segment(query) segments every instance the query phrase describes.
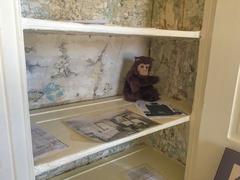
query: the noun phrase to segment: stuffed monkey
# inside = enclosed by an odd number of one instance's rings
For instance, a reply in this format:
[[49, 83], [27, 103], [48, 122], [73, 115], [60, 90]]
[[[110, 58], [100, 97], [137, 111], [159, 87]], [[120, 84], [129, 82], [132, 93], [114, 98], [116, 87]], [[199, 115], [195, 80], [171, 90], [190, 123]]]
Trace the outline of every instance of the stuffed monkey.
[[141, 56], [139, 57], [135, 57], [135, 61], [129, 72], [128, 72], [124, 86], [124, 90], [123, 92], [125, 100], [129, 101], [134, 102], [138, 100], [153, 101], [155, 101], [159, 99], [159, 95], [158, 91], [152, 86], [155, 84], [160, 80], [157, 76], [152, 76], [149, 74], [152, 66], [152, 63], [153, 59], [149, 57]]

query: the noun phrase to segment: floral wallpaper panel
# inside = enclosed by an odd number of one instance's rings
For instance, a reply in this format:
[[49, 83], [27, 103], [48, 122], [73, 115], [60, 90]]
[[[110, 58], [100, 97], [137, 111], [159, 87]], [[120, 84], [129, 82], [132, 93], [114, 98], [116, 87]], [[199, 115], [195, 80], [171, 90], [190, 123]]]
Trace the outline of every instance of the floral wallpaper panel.
[[125, 37], [91, 36], [87, 36], [56, 34], [48, 34], [26, 33], [25, 38], [26, 63], [27, 69], [28, 91], [30, 109], [45, 107], [85, 100], [108, 97], [117, 95], [121, 93], [124, 81], [124, 78], [135, 56], [146, 55], [148, 54], [147, 40], [143, 38]]

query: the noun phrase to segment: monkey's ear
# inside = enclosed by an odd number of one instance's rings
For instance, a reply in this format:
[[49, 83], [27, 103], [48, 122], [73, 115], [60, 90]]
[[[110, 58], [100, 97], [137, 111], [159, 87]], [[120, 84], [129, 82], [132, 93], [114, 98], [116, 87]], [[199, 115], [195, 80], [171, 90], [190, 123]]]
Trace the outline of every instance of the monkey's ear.
[[135, 62], [137, 62], [138, 61], [142, 59], [139, 57], [135, 57]]

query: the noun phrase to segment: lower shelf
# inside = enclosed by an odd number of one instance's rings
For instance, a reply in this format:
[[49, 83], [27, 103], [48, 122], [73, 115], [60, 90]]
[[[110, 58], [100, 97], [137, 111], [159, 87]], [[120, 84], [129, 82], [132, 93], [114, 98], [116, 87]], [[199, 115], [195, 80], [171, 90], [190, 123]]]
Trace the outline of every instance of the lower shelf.
[[[91, 103], [76, 104], [71, 106], [68, 105], [66, 106], [37, 111], [32, 112], [31, 117], [32, 121], [38, 124], [49, 132], [57, 138], [69, 146], [69, 147], [64, 150], [57, 153], [50, 153], [43, 158], [39, 159], [35, 162], [35, 175], [38, 176], [45, 173], [56, 170], [56, 171], [61, 170], [64, 165], [74, 163], [80, 159], [86, 157], [90, 155], [116, 146], [121, 144], [135, 140], [139, 138], [164, 129], [184, 123], [189, 121], [190, 115], [179, 115], [168, 118], [154, 119], [155, 122], [159, 123], [159, 125], [152, 127], [132, 135], [113, 141], [106, 143], [101, 143], [92, 141], [85, 137], [78, 134], [66, 126], [62, 121], [70, 118], [76, 116], [85, 116], [90, 118], [93, 116], [98, 116], [102, 113], [108, 111], [118, 111], [123, 109], [127, 109], [137, 113], [141, 114], [135, 104], [124, 101], [122, 98], [114, 98], [103, 101], [99, 101]], [[190, 113], [190, 107], [184, 103], [179, 102], [170, 100], [162, 100], [166, 103], [185, 112]]]
[[[185, 168], [181, 165], [158, 152], [147, 146], [143, 147], [133, 151], [127, 152], [113, 156], [110, 158], [92, 164], [85, 167], [79, 168], [72, 171], [56, 177], [51, 180], [61, 180], [65, 179], [70, 180], [92, 180], [96, 179], [101, 180], [133, 180], [132, 176], [129, 173], [134, 174], [133, 171], [142, 169], [140, 172], [146, 171], [150, 174], [152, 174], [156, 177], [161, 180], [183, 180], [184, 176]], [[135, 176], [136, 180], [137, 180], [137, 176]]]

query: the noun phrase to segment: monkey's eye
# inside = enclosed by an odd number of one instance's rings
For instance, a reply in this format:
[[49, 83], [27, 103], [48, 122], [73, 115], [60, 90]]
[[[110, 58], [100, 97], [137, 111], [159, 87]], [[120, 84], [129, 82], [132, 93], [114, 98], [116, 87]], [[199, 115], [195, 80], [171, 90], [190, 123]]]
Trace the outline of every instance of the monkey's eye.
[[144, 68], [144, 65], [139, 66], [142, 68]]

